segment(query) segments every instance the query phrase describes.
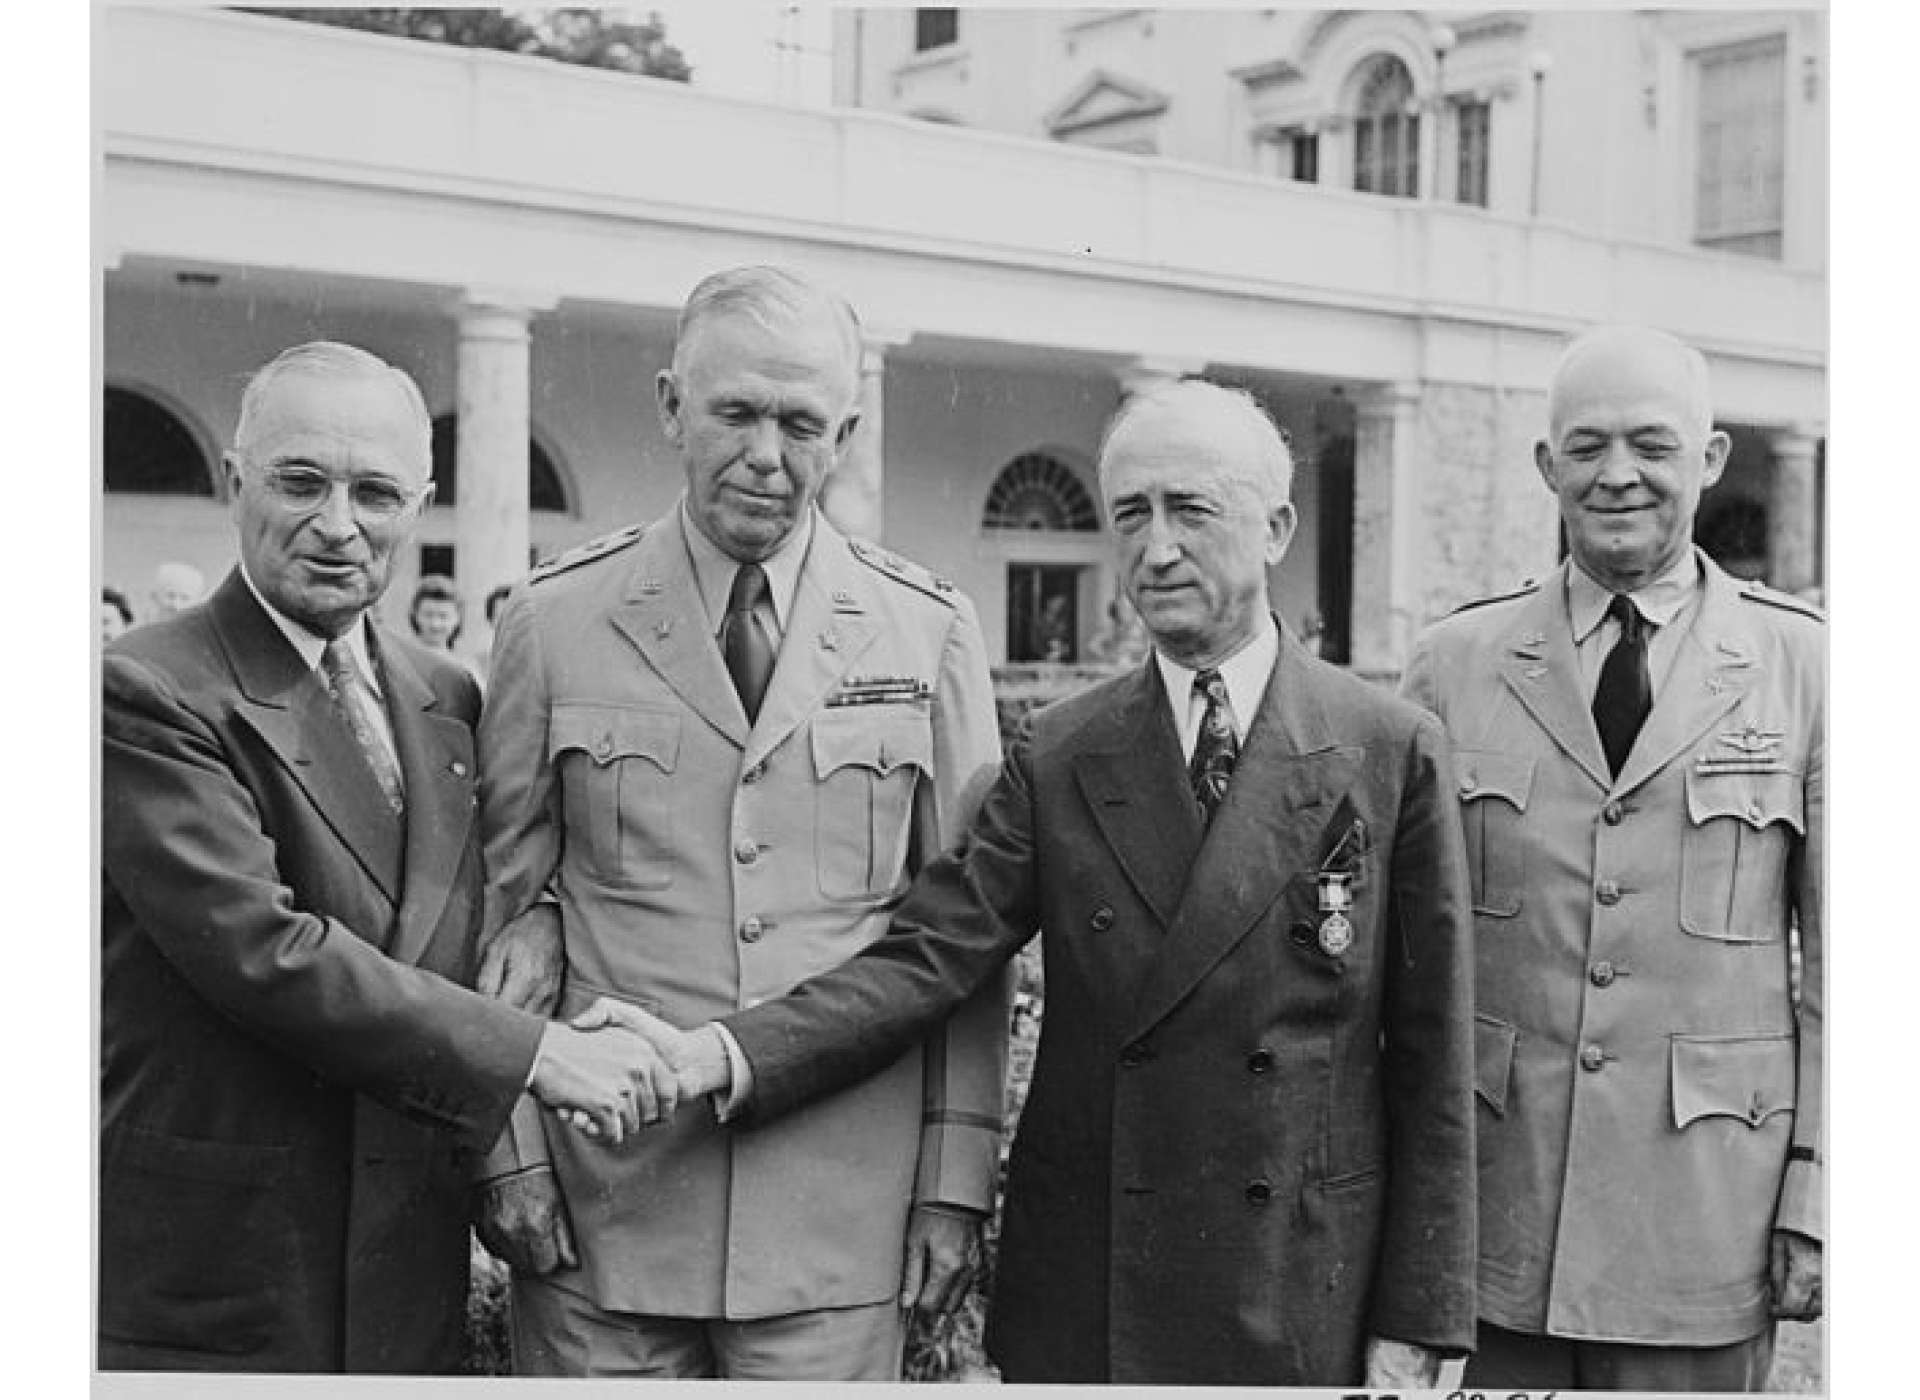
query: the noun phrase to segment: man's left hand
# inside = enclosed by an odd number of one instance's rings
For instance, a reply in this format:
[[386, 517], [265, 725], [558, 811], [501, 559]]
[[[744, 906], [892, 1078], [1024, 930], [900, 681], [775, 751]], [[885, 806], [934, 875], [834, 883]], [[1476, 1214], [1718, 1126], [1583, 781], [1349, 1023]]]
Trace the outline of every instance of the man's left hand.
[[1431, 1389], [1438, 1386], [1441, 1360], [1439, 1352], [1420, 1345], [1382, 1337], [1372, 1337], [1366, 1342], [1365, 1385], [1368, 1389], [1387, 1390], [1408, 1390]]
[[1814, 1321], [1823, 1313], [1823, 1248], [1820, 1242], [1795, 1231], [1779, 1229], [1773, 1232], [1771, 1239], [1770, 1279], [1772, 1296], [1771, 1309], [1773, 1318], [1792, 1321]]
[[900, 1305], [928, 1318], [947, 1316], [961, 1304], [972, 1282], [980, 1261], [982, 1220], [952, 1210], [915, 1205], [910, 1213]]
[[563, 931], [559, 906], [549, 903], [535, 904], [499, 929], [483, 946], [474, 988], [483, 995], [505, 1000], [517, 1008], [541, 1016], [551, 1016], [558, 1006], [565, 967]]

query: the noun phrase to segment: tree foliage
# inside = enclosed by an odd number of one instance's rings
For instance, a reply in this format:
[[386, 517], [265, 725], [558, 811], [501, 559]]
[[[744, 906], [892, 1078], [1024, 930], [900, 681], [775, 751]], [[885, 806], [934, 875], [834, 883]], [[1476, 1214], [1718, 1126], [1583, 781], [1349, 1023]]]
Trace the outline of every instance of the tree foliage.
[[536, 9], [284, 8], [239, 7], [250, 13], [452, 45], [544, 57], [567, 63], [686, 82], [692, 71], [681, 52], [667, 39], [665, 26], [656, 12], [634, 20], [616, 19], [607, 11], [584, 7]]

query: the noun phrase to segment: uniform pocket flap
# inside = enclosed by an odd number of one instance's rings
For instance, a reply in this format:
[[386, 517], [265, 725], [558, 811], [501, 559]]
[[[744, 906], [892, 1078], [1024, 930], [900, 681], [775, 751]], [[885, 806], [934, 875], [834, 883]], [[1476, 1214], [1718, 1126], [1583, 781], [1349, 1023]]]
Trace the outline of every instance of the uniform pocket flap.
[[1530, 757], [1488, 751], [1456, 750], [1455, 763], [1458, 789], [1462, 802], [1490, 798], [1502, 798], [1518, 811], [1526, 811], [1536, 762]]
[[666, 774], [675, 770], [680, 736], [680, 716], [672, 713], [617, 705], [563, 701], [555, 703], [549, 725], [549, 756], [556, 757], [569, 749], [584, 753], [599, 765], [608, 765], [625, 758], [645, 758]]
[[1715, 772], [1690, 769], [1685, 776], [1689, 816], [1696, 826], [1721, 817], [1736, 818], [1759, 830], [1776, 821], [1786, 823], [1801, 835], [1805, 835], [1804, 786], [1801, 773], [1789, 770], [1762, 772]]
[[932, 744], [929, 718], [920, 713], [875, 717], [860, 712], [875, 707], [850, 707], [844, 711], [822, 711], [812, 724], [811, 741], [818, 778], [847, 767], [863, 767], [883, 777], [904, 766], [915, 766], [925, 772], [932, 773]]
[[1476, 1013], [1474, 1031], [1475, 1065], [1475, 1093], [1497, 1116], [1504, 1117], [1517, 1035], [1516, 1027], [1491, 1017]]
[[1675, 1127], [1681, 1129], [1700, 1119], [1713, 1116], [1732, 1117], [1757, 1128], [1775, 1114], [1793, 1111], [1796, 1082], [1796, 1046], [1793, 1034], [1752, 1037], [1704, 1037], [1675, 1035], [1671, 1043], [1671, 1082]]

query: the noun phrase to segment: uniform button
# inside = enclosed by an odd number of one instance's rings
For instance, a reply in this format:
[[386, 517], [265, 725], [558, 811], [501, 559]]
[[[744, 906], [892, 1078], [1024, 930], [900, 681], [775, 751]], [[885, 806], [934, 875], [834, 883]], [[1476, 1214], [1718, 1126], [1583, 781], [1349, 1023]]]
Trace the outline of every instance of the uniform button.
[[1623, 819], [1624, 813], [1620, 803], [1616, 801], [1609, 801], [1603, 809], [1603, 819], [1607, 825], [1619, 825]]
[[1605, 906], [1612, 906], [1617, 904], [1621, 897], [1620, 887], [1614, 882], [1609, 880], [1600, 882], [1596, 890], [1596, 897], [1599, 903]]
[[1477, 774], [1470, 769], [1462, 772], [1460, 776], [1460, 790], [1465, 793], [1472, 793], [1478, 790]]
[[1275, 1062], [1275, 1058], [1272, 1052], [1265, 1048], [1261, 1048], [1249, 1055], [1246, 1062], [1247, 1068], [1253, 1074], [1262, 1075], [1271, 1071]]
[[1765, 810], [1762, 804], [1757, 798], [1749, 802], [1747, 810], [1748, 816], [1756, 823], [1761, 821]]
[[751, 865], [757, 860], [759, 853], [759, 848], [753, 840], [744, 838], [735, 845], [734, 852], [736, 860], [743, 865]]
[[1589, 1071], [1598, 1071], [1603, 1067], [1606, 1057], [1602, 1048], [1597, 1045], [1589, 1044], [1583, 1048], [1580, 1054], [1580, 1063], [1583, 1069]]
[[1590, 969], [1589, 974], [1590, 981], [1596, 986], [1604, 988], [1612, 984], [1616, 975], [1616, 968], [1608, 961], [1603, 960], [1595, 963]]
[[1114, 922], [1114, 912], [1110, 907], [1102, 905], [1091, 914], [1089, 921], [1090, 926], [1093, 930], [1103, 932], [1111, 928]]
[[1264, 1206], [1271, 1200], [1273, 1193], [1272, 1185], [1265, 1179], [1256, 1179], [1248, 1184], [1245, 1189], [1245, 1197], [1253, 1205]]
[[613, 752], [613, 741], [611, 735], [602, 735], [596, 747], [596, 754], [602, 761], [610, 758]]
[[765, 774], [765, 763], [757, 763], [745, 770], [742, 776], [742, 783], [751, 784], [758, 782]]
[[750, 916], [742, 922], [739, 932], [741, 940], [748, 943], [758, 942], [764, 933], [764, 922], [757, 916]]

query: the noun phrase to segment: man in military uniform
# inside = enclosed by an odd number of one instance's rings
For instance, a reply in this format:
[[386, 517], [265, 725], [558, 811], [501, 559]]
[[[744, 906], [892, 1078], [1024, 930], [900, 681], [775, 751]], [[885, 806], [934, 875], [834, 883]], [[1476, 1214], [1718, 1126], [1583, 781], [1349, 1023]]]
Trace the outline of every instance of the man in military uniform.
[[[1466, 607], [1425, 634], [1406, 672], [1405, 692], [1439, 714], [1453, 738], [1476, 908], [1480, 1233], [1478, 1345], [1465, 1384], [1490, 1389], [1755, 1390], [1766, 1383], [1775, 1318], [1815, 1318], [1821, 1310], [1824, 753], [1824, 624], [1817, 610], [1785, 594], [1734, 581], [1690, 544], [1699, 493], [1721, 475], [1730, 440], [1712, 428], [1705, 359], [1668, 335], [1615, 326], [1586, 333], [1568, 348], [1551, 384], [1549, 438], [1536, 447], [1536, 467], [1558, 499], [1572, 559], [1541, 584]], [[1802, 957], [1796, 1001], [1790, 951], [1796, 930]]]
[[[731, 1013], [840, 963], [883, 932], [914, 871], [960, 833], [998, 758], [997, 726], [983, 640], [971, 604], [943, 580], [834, 530], [813, 503], [857, 425], [859, 324], [841, 299], [785, 271], [747, 267], [711, 276], [682, 311], [672, 365], [656, 384], [665, 433], [682, 457], [687, 489], [673, 512], [547, 565], [510, 598], [499, 621], [481, 747], [491, 943], [481, 982], [522, 999], [563, 981], [561, 1016], [608, 995], [683, 1024]], [[590, 1141], [521, 1112], [483, 1196], [482, 1236], [515, 1266], [515, 1366], [526, 1373], [888, 1381], [899, 1377], [904, 1304], [940, 1312], [964, 1295], [995, 1184], [1008, 1007], [1004, 978], [882, 1073], [779, 1124], [747, 1133], [693, 1110], [627, 1144]]]

